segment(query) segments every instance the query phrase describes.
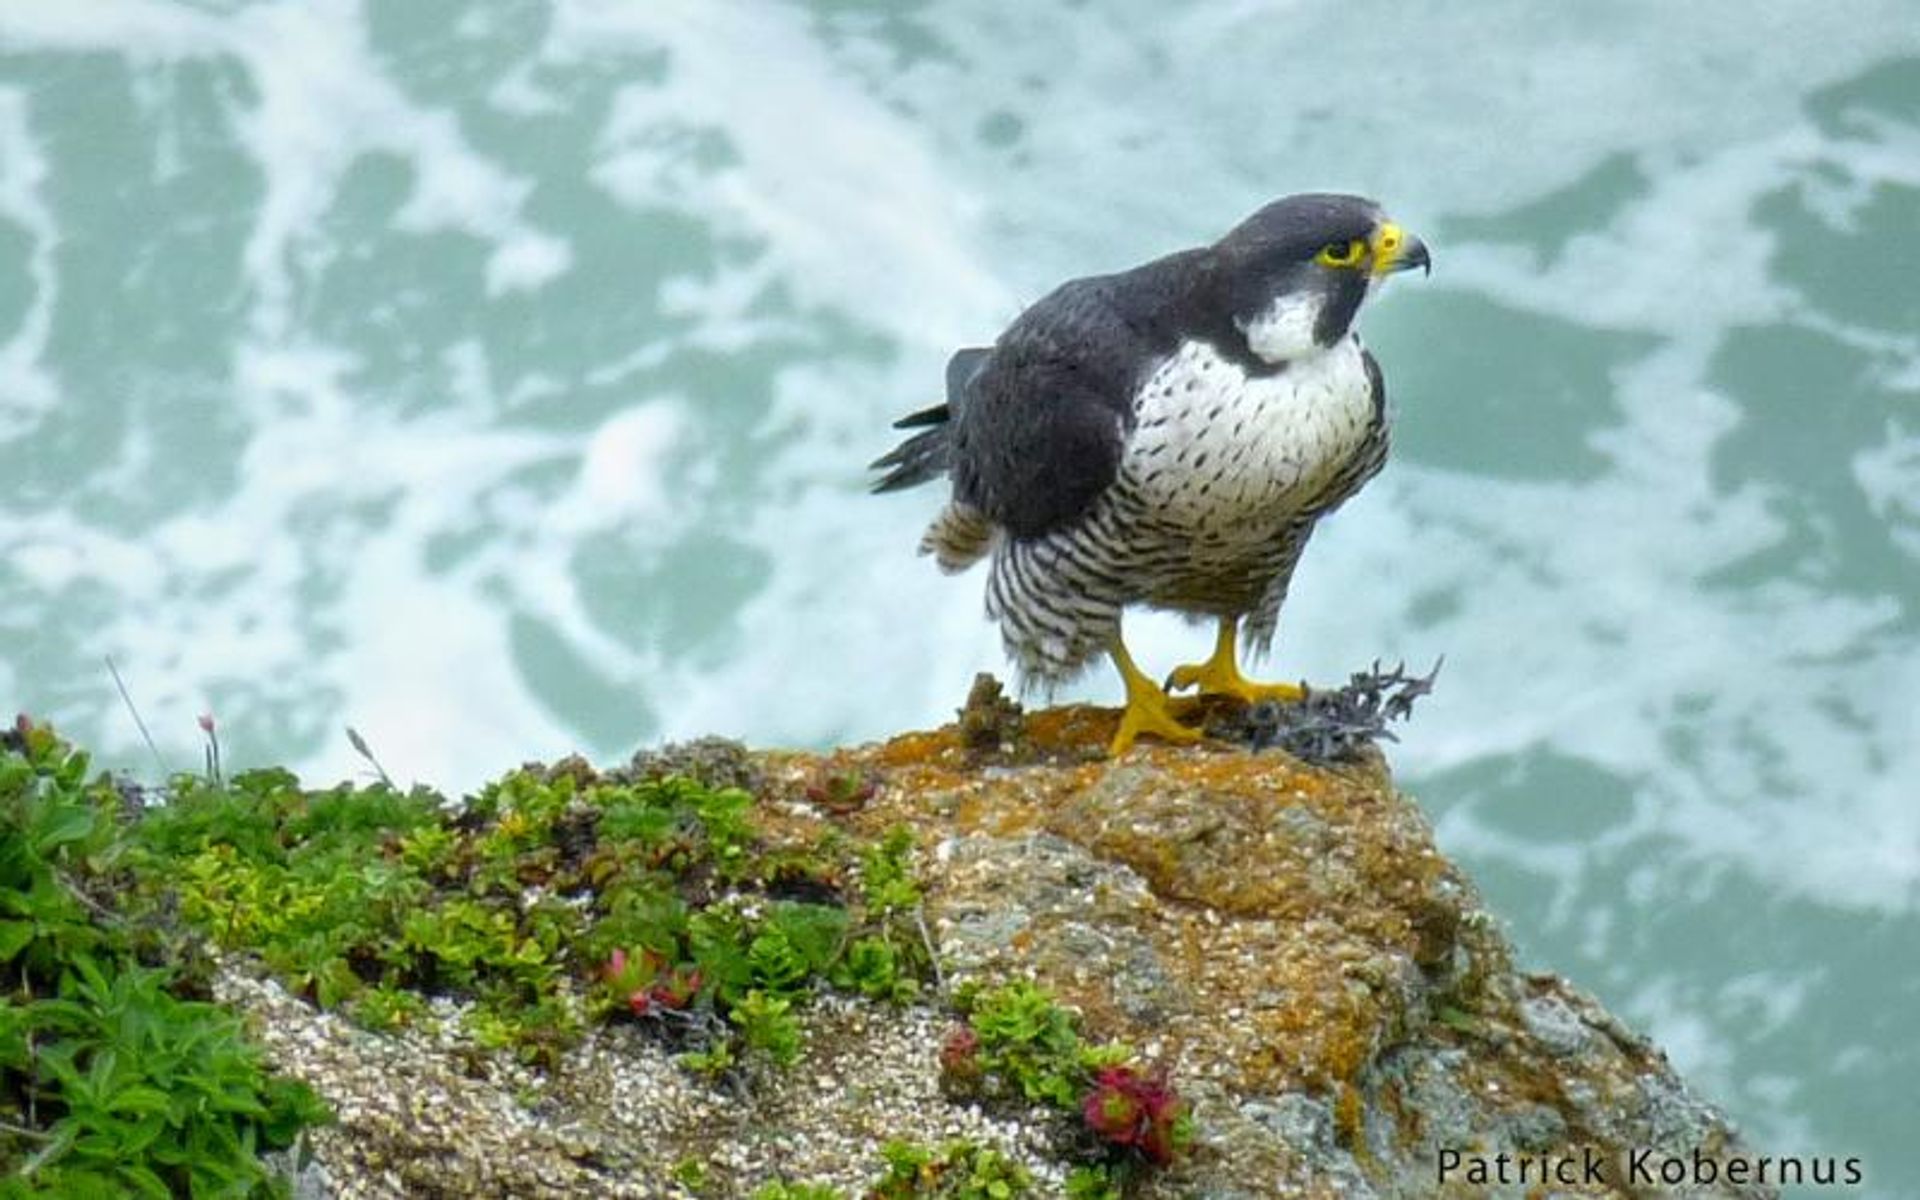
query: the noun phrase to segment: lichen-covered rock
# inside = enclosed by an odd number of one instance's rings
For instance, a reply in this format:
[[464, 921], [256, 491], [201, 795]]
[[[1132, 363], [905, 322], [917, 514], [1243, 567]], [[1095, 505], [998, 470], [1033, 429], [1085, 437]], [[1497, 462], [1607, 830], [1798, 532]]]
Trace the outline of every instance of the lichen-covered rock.
[[[684, 757], [705, 772], [754, 786], [780, 825], [801, 835], [831, 825], [863, 838], [905, 822], [916, 834], [927, 927], [949, 985], [1031, 978], [1080, 1011], [1090, 1036], [1123, 1040], [1167, 1072], [1194, 1109], [1193, 1150], [1147, 1182], [1141, 1195], [1215, 1198], [1542, 1195], [1772, 1195], [1769, 1189], [1645, 1181], [1667, 1159], [1724, 1164], [1743, 1152], [1722, 1116], [1687, 1090], [1660, 1052], [1559, 978], [1516, 972], [1508, 945], [1467, 880], [1439, 854], [1416, 803], [1395, 791], [1378, 756], [1333, 769], [1237, 748], [1142, 746], [1118, 762], [1102, 757], [1113, 714], [1079, 707], [1027, 715], [996, 705], [990, 738], [974, 723], [827, 754], [744, 754], [716, 743]], [[473, 1064], [424, 1038], [367, 1052], [372, 1071], [341, 1061], [373, 1035], [325, 1030], [311, 1011], [255, 983], [228, 992], [266, 1020], [275, 1061], [316, 1085], [343, 1117], [315, 1140], [340, 1195], [745, 1195], [765, 1179], [832, 1180], [857, 1195], [885, 1138], [967, 1136], [1024, 1160], [1046, 1194], [1058, 1194], [1066, 1166], [1052, 1159], [1046, 1114], [982, 1113], [938, 1089], [941, 997], [914, 1009], [845, 1001], [816, 1005], [800, 1064], [737, 1089], [692, 1081], [659, 1047], [616, 1030], [594, 1036], [547, 1079]], [[1519, 1159], [1598, 1165], [1601, 1184], [1511, 1182]], [[823, 804], [823, 778], [865, 781]], [[637, 760], [634, 772], [658, 771], [672, 757]], [[1506, 1185], [1488, 1175], [1503, 1154]]]

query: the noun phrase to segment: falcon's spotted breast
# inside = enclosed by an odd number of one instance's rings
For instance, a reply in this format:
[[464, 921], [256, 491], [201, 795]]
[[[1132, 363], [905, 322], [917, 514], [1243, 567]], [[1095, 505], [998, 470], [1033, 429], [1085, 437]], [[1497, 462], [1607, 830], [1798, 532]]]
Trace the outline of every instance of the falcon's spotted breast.
[[1106, 652], [1126, 681], [1127, 706], [1112, 748], [1120, 754], [1142, 733], [1188, 742], [1199, 735], [1173, 718], [1165, 691], [1139, 671], [1120, 638], [1121, 612], [1135, 603], [1219, 620], [1213, 656], [1173, 671], [1166, 685], [1257, 699], [1298, 695], [1291, 685], [1253, 683], [1240, 674], [1236, 654], [1240, 626], [1257, 649], [1269, 643], [1296, 564], [1317, 521], [1357, 491], [1383, 465], [1389, 434], [1382, 376], [1353, 326], [1360, 310], [1387, 274], [1430, 264], [1427, 249], [1363, 197], [1310, 193], [1269, 203], [1211, 246], [1180, 252], [1121, 273], [1070, 280], [1022, 313], [991, 346], [963, 349], [948, 364], [946, 403], [902, 419], [898, 427], [922, 429], [878, 462], [881, 492], [949, 476], [953, 495], [921, 543], [950, 573], [990, 558], [986, 603], [1025, 682], [1058, 683]]

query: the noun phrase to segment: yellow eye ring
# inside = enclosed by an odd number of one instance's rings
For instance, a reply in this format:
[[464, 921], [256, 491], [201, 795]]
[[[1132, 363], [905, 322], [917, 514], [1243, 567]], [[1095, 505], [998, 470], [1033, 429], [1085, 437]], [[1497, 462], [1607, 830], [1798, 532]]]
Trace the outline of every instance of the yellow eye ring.
[[1319, 250], [1315, 256], [1315, 262], [1325, 266], [1339, 268], [1356, 266], [1365, 256], [1367, 249], [1365, 241], [1357, 239], [1342, 243], [1330, 243]]

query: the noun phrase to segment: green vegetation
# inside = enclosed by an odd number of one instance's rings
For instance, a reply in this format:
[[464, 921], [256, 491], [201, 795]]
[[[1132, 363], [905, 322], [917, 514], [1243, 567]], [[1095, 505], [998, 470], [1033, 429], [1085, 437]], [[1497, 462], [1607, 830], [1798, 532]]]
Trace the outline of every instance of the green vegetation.
[[953, 1141], [936, 1150], [895, 1140], [881, 1149], [888, 1170], [869, 1192], [870, 1200], [1012, 1200], [1032, 1194], [1032, 1180], [1027, 1170], [998, 1151], [963, 1141]]
[[[1030, 1172], [998, 1151], [963, 1140], [953, 1140], [936, 1149], [896, 1139], [882, 1147], [883, 1172], [862, 1194], [865, 1200], [1019, 1200], [1034, 1193]], [[765, 1183], [752, 1193], [752, 1200], [848, 1200], [843, 1191], [825, 1184], [774, 1182]]]
[[672, 1168], [671, 1175], [673, 1181], [697, 1195], [706, 1193], [711, 1183], [706, 1162], [698, 1157], [688, 1156], [677, 1161]]
[[1025, 982], [1016, 982], [961, 998], [963, 1010], [968, 1013], [968, 1025], [977, 1042], [976, 1053], [978, 1073], [1018, 1089], [1024, 1098], [1068, 1109], [1076, 1105], [1094, 1071], [1127, 1053], [1123, 1047], [1084, 1047], [1077, 1033], [1075, 1016], [1043, 990]]
[[0, 975], [6, 986], [0, 1028], [0, 1197], [276, 1196], [287, 1189], [259, 1159], [258, 1152], [290, 1146], [301, 1127], [325, 1119], [324, 1109], [306, 1088], [269, 1075], [232, 1016], [192, 995], [193, 981], [149, 961], [172, 934], [156, 921], [139, 922], [118, 908], [134, 849], [120, 817], [121, 795], [104, 779], [88, 780], [88, 758], [24, 719], [0, 737]]
[[[477, 1046], [548, 1065], [594, 1021], [632, 1021], [676, 1051], [688, 1068], [720, 1077], [792, 1065], [802, 1053], [801, 1009], [824, 987], [894, 1003], [914, 1000], [934, 973], [905, 829], [861, 847], [838, 833], [775, 836], [748, 791], [687, 780], [600, 775], [577, 761], [511, 773], [457, 807], [426, 789], [402, 793], [389, 782], [311, 790], [280, 769], [172, 780], [162, 805], [89, 774], [87, 757], [26, 721], [0, 735], [0, 965], [7, 990], [0, 1026], [0, 1200], [18, 1196], [279, 1196], [286, 1186], [260, 1159], [327, 1115], [309, 1090], [269, 1074], [233, 1017], [207, 1002], [208, 945], [255, 956], [296, 993], [383, 1031], [430, 1021], [434, 995], [462, 1000], [466, 1033]], [[1144, 1169], [1170, 1162], [1192, 1137], [1185, 1106], [1162, 1077], [1140, 1070], [1126, 1046], [1083, 1042], [1075, 1015], [1035, 986], [1019, 983], [964, 992], [956, 1001], [965, 1021], [940, 1050], [948, 1090], [989, 1102], [1040, 1103], [1061, 1113], [1077, 1168], [1066, 1191], [1081, 1200], [1117, 1200]], [[1034, 1188], [1027, 1170], [998, 1152], [961, 1141], [934, 1147], [889, 1142], [869, 1199], [1014, 1200]], [[767, 1183], [756, 1200], [827, 1200], [840, 1194], [822, 1185]], [[707, 1183], [705, 1165], [685, 1159], [674, 1176], [696, 1191]]]
[[402, 793], [387, 782], [310, 791], [281, 769], [174, 779], [154, 807], [89, 774], [87, 757], [25, 720], [0, 738], [0, 959], [9, 988], [0, 1023], [0, 1200], [16, 1195], [272, 1195], [280, 1185], [257, 1159], [326, 1114], [308, 1090], [267, 1075], [233, 1017], [205, 1002], [206, 944], [256, 956], [297, 994], [384, 1031], [428, 1021], [432, 995], [466, 1000], [465, 1030], [477, 1045], [548, 1065], [595, 1020], [634, 1020], [679, 1051], [688, 1067], [715, 1074], [788, 1066], [801, 1054], [800, 1007], [822, 987], [903, 1003], [917, 996], [933, 965], [919, 926], [911, 837], [901, 829], [864, 848], [829, 832], [804, 845], [769, 836], [747, 791], [675, 779], [604, 778], [578, 762], [509, 774], [457, 808], [424, 788]]
[[940, 1053], [943, 1080], [950, 1091], [987, 1100], [1018, 1098], [1048, 1105], [1073, 1119], [1080, 1138], [1100, 1161], [1077, 1170], [1068, 1182], [1069, 1194], [1084, 1200], [1121, 1195], [1127, 1183], [1143, 1170], [1171, 1163], [1192, 1141], [1191, 1117], [1184, 1102], [1163, 1075], [1135, 1066], [1131, 1049], [1120, 1043], [1087, 1044], [1079, 1037], [1077, 1017], [1031, 983], [1015, 982], [995, 988], [965, 992], [956, 1000], [968, 1021], [949, 1036]]
[[752, 1194], [752, 1200], [847, 1200], [845, 1194], [838, 1189], [827, 1185], [802, 1183], [769, 1182], [756, 1189]]
[[285, 771], [249, 771], [227, 781], [180, 780], [171, 801], [142, 822], [138, 874], [155, 904], [175, 897], [183, 918], [219, 945], [255, 953], [296, 990], [324, 1007], [343, 1007], [368, 1026], [390, 1030], [423, 1018], [423, 994], [469, 999], [465, 1029], [483, 1049], [509, 1049], [531, 1063], [550, 1064], [593, 1020], [634, 1019], [680, 1049], [688, 1066], [712, 1074], [793, 1063], [801, 1048], [795, 1005], [824, 985], [900, 1002], [914, 997], [931, 962], [911, 918], [921, 898], [909, 874], [912, 840], [903, 830], [860, 852], [829, 835], [809, 845], [774, 845], [757, 824], [751, 794], [677, 778], [637, 780], [602, 777], [575, 761], [550, 770], [516, 770], [455, 809], [429, 791], [399, 793], [386, 783], [307, 792]]
[[1110, 1164], [1078, 1166], [1065, 1179], [1064, 1193], [1067, 1200], [1122, 1200], [1129, 1172], [1121, 1166]]

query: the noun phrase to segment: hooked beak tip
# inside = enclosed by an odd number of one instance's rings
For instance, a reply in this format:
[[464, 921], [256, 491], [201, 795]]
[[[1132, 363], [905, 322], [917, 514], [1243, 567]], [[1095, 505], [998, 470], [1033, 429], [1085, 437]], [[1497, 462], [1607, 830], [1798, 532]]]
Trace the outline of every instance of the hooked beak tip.
[[1401, 255], [1392, 268], [1397, 271], [1407, 271], [1416, 268], [1420, 269], [1424, 276], [1430, 277], [1432, 265], [1430, 253], [1424, 243], [1410, 238], [1409, 243], [1403, 250]]

